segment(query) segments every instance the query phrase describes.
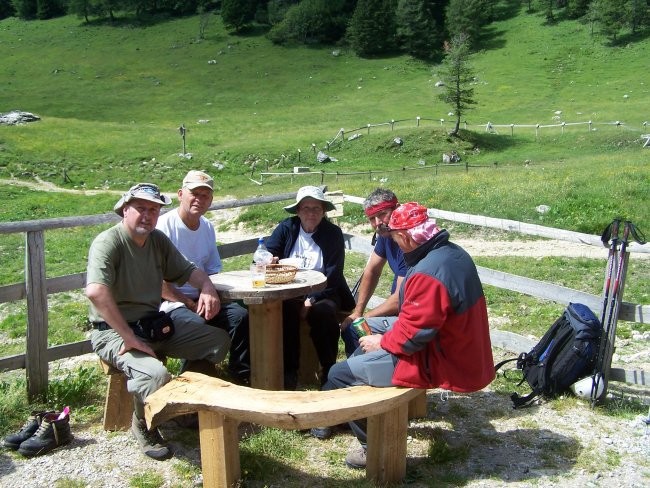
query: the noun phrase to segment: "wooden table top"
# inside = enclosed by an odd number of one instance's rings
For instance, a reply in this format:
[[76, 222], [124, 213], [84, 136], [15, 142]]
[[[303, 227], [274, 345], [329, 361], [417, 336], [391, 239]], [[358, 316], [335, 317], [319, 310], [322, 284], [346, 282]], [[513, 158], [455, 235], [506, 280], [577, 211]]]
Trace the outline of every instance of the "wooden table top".
[[259, 304], [270, 301], [287, 299], [309, 294], [313, 292], [320, 291], [326, 287], [327, 279], [322, 273], [312, 270], [298, 270], [295, 279], [291, 282], [283, 284], [267, 284], [262, 288], [253, 288], [250, 270], [237, 270], [210, 275], [211, 280], [221, 297], [234, 300], [238, 299], [242, 300], [247, 304]]

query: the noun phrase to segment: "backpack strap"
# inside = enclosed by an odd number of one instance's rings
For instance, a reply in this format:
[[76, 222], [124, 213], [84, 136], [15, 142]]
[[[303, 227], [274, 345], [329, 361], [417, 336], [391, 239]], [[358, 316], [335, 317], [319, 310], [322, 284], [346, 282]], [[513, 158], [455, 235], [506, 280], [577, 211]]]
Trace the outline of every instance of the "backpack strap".
[[504, 360], [500, 362], [495, 365], [495, 373], [503, 366], [508, 363], [511, 362], [516, 361], [520, 358], [516, 357], [514, 358], [512, 358]]
[[516, 392], [511, 394], [511, 399], [513, 403], [513, 409], [515, 409], [532, 406], [532, 403], [542, 394], [534, 391], [529, 394], [523, 397], [519, 396]]

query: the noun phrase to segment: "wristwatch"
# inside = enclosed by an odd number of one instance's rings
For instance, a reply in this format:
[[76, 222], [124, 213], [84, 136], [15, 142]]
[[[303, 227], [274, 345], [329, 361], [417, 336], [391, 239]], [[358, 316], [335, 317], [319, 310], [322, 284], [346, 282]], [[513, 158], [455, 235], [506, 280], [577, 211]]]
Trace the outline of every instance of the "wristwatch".
[[316, 299], [313, 297], [308, 297], [306, 300], [312, 305], [316, 302]]

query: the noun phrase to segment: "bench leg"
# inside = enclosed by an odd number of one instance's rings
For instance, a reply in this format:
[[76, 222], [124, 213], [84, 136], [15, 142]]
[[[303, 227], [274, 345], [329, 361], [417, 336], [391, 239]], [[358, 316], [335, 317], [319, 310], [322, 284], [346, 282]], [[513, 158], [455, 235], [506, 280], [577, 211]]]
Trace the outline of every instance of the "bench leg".
[[237, 485], [240, 475], [240, 467], [238, 422], [228, 418], [219, 413], [208, 411], [199, 411], [199, 428], [203, 484], [204, 488], [230, 488]]
[[427, 417], [427, 403], [426, 390], [422, 390], [420, 394], [415, 398], [409, 402], [409, 406], [408, 417], [410, 419], [423, 418]]
[[407, 429], [408, 423], [408, 404], [402, 402], [398, 407], [388, 412], [368, 418], [368, 438], [366, 478], [378, 484], [385, 484], [402, 482], [406, 474]]
[[104, 361], [100, 360], [100, 364], [104, 372], [108, 377], [108, 381], [106, 393], [103, 423], [104, 430], [109, 431], [126, 431], [130, 429], [133, 409], [133, 396], [127, 391], [127, 379], [123, 373]]

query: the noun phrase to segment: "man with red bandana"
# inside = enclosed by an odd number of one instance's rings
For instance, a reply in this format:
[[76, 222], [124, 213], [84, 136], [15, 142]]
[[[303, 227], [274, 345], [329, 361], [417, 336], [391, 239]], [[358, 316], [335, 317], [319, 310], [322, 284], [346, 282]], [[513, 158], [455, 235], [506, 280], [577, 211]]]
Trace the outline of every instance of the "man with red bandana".
[[[398, 292], [407, 270], [402, 250], [390, 237], [389, 233], [382, 232], [388, 225], [392, 212], [399, 206], [396, 195], [389, 189], [377, 188], [367, 198], [363, 204], [364, 212], [369, 222], [376, 234], [376, 241], [372, 252], [361, 277], [355, 309], [340, 324], [347, 356], [351, 355], [359, 345], [358, 338], [354, 330], [348, 326], [356, 319], [362, 316], [366, 318], [377, 317], [396, 316], [398, 311]], [[366, 311], [366, 307], [376, 288], [383, 270], [387, 262], [394, 275], [391, 290], [391, 295], [382, 303], [373, 309]], [[372, 321], [381, 329], [373, 329], [373, 332], [382, 333], [384, 322]]]
[[[439, 388], [460, 392], [472, 392], [482, 389], [495, 378], [485, 298], [476, 267], [468, 253], [449, 241], [449, 232], [438, 228], [434, 220], [428, 217], [426, 208], [413, 201], [402, 205], [393, 211], [386, 230], [403, 251], [408, 270], [399, 292], [399, 312], [384, 334], [374, 334], [360, 338], [360, 347], [349, 359], [333, 366], [322, 389], [329, 390], [366, 384], [379, 387], [400, 386], [426, 389]], [[366, 438], [365, 420], [349, 423], [360, 444], [352, 447], [345, 458], [349, 467], [364, 468], [366, 464]]]

